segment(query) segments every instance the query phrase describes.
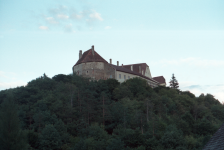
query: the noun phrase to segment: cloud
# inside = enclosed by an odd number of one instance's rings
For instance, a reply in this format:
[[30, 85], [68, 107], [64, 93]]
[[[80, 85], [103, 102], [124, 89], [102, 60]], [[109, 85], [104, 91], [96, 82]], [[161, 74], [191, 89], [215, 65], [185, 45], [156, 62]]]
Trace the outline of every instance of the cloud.
[[67, 10], [67, 6], [61, 5], [60, 5], [56, 8], [51, 8], [47, 11], [50, 13], [54, 15], [56, 15]]
[[50, 29], [46, 26], [39, 26], [39, 29], [43, 30], [47, 30]]
[[58, 22], [52, 17], [47, 17], [46, 20], [48, 23], [53, 24], [58, 24]]
[[0, 90], [9, 89], [10, 88], [14, 88], [19, 86], [23, 86], [27, 85], [27, 83], [23, 81], [16, 81], [14, 82], [0, 82]]
[[10, 88], [14, 88], [18, 86], [22, 86], [27, 84], [26, 82], [19, 80], [18, 79], [18, 74], [13, 72], [10, 72], [0, 71], [0, 90], [2, 90]]
[[199, 85], [192, 85], [187, 87], [190, 89], [193, 89], [198, 88], [196, 89], [201, 89], [201, 86]]
[[152, 64], [155, 65], [160, 65], [164, 66], [171, 65], [177, 65], [175, 66], [186, 65], [200, 67], [219, 67], [223, 66], [224, 68], [224, 61], [222, 60], [213, 60], [198, 58], [190, 57], [188, 58], [183, 58], [179, 59], [169, 60], [166, 59], [154, 62], [150, 63]]
[[68, 19], [69, 17], [69, 16], [61, 14], [59, 14], [56, 16], [60, 19]]
[[94, 23], [94, 25], [98, 22], [103, 21], [103, 19], [100, 13], [95, 10], [91, 9], [90, 10], [86, 3], [85, 4], [86, 6], [80, 8], [84, 8], [85, 9], [81, 9], [79, 12], [72, 6], [68, 6], [60, 5], [56, 7], [48, 9], [45, 13], [45, 14], [40, 15], [42, 16], [42, 20], [40, 21], [45, 21], [50, 24], [47, 26], [52, 29], [56, 29], [56, 28], [53, 27], [57, 25], [57, 29], [62, 29], [64, 29], [67, 33], [67, 31], [71, 31], [74, 32], [74, 30], [72, 30], [70, 25], [67, 24], [76, 24], [76, 28], [78, 26], [82, 26], [82, 29], [88, 29], [88, 28], [93, 26]]
[[75, 33], [75, 31], [73, 29], [72, 24], [69, 24], [65, 26], [65, 28], [64, 26], [65, 32], [70, 33]]
[[78, 14], [73, 13], [70, 18], [73, 19], [81, 19], [83, 16], [84, 15]]
[[219, 92], [218, 92], [213, 95], [215, 95], [215, 99], [216, 97], [220, 102], [224, 103], [224, 90]]
[[197, 96], [198, 96], [203, 93], [205, 94], [207, 93], [211, 94], [217, 99], [221, 102], [224, 102], [224, 84], [212, 85], [188, 85], [180, 83], [180, 85], [183, 85], [179, 88], [183, 91], [187, 91], [185, 90], [189, 91]]
[[111, 29], [111, 26], [106, 26], [105, 29]]
[[[0, 71], [0, 77], [8, 79], [13, 79], [14, 77], [14, 76], [18, 75], [16, 73], [12, 72], [8, 72]], [[12, 75], [13, 77], [13, 78], [11, 77]]]
[[103, 17], [102, 19], [101, 14], [94, 11], [94, 12], [89, 15], [89, 16], [91, 19], [92, 20], [96, 20], [103, 21]]

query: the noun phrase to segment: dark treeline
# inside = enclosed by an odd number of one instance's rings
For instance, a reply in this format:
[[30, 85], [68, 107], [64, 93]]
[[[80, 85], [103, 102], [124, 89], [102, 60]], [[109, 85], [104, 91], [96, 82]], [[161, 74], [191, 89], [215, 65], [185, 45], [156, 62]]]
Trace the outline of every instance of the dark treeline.
[[45, 75], [29, 82], [28, 86], [5, 90], [0, 92], [0, 101], [1, 105], [0, 112], [0, 150], [18, 150], [22, 149], [43, 150], [145, 150], [176, 149], [181, 150], [202, 149], [203, 147], [224, 121], [224, 106], [210, 94], [200, 96], [196, 97], [189, 92], [184, 92], [166, 87], [158, 87], [153, 89], [147, 85], [145, 81], [139, 78], [130, 79], [121, 84], [117, 80], [113, 79], [95, 81], [75, 75], [56, 75], [52, 79]]

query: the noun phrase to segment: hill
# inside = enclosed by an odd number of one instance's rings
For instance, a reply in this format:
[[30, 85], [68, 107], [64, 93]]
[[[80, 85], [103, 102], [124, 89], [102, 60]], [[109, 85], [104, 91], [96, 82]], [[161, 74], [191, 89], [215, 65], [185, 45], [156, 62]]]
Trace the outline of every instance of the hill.
[[[203, 94], [198, 97], [189, 92], [184, 92], [166, 87], [158, 87], [153, 89], [147, 85], [146, 81], [139, 78], [130, 79], [121, 84], [117, 80], [113, 79], [95, 81], [75, 75], [64, 75], [60, 74], [55, 76], [51, 79], [45, 75], [29, 82], [27, 86], [0, 91], [1, 114], [1, 131], [7, 131], [18, 124], [14, 123], [10, 126], [5, 125], [7, 121], [14, 120], [11, 114], [15, 112], [14, 118], [19, 117], [18, 121], [19, 129], [12, 130], [15, 134], [19, 136], [18, 131], [24, 134], [19, 138], [23, 139], [28, 144], [21, 149], [29, 148], [33, 150], [37, 149], [72, 150], [90, 150], [120, 150], [124, 149], [129, 150], [142, 150], [177, 149], [181, 150], [194, 149], [202, 149], [203, 147], [224, 121], [224, 106], [210, 94], [204, 95]], [[0, 134], [1, 139], [11, 135], [11, 131]], [[7, 141], [1, 140], [0, 145], [7, 145]], [[10, 107], [13, 105], [6, 105], [6, 100], [17, 107]], [[12, 141], [17, 142], [12, 137]], [[12, 108], [14, 110], [7, 111]]]

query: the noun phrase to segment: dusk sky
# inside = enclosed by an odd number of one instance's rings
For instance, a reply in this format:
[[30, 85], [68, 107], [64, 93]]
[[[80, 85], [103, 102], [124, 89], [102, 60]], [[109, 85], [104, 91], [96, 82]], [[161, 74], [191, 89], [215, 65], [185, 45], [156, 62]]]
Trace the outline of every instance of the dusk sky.
[[30, 81], [39, 77], [45, 73], [49, 77], [59, 74], [68, 74], [72, 73], [72, 68], [78, 59], [79, 50], [86, 51], [93, 45], [95, 46], [95, 51], [108, 61], [110, 57], [115, 65], [117, 60], [122, 64], [147, 63], [153, 77], [160, 76], [164, 76], [168, 85], [172, 75], [174, 73], [180, 85], [180, 89], [184, 91], [187, 90], [198, 96], [202, 93], [214, 95], [214, 97], [224, 103], [224, 0], [44, 0], [0, 0], [0, 90], [26, 85]]

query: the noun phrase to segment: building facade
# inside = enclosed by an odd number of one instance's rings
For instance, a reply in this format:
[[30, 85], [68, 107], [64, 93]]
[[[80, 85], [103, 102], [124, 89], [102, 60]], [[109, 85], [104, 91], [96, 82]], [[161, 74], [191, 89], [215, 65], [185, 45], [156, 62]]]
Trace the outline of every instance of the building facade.
[[103, 58], [94, 50], [94, 46], [92, 46], [92, 48], [86, 51], [82, 54], [82, 50], [79, 51], [79, 59], [76, 64], [72, 67], [73, 73], [76, 73], [77, 75], [81, 75], [84, 77], [89, 77], [95, 80], [99, 80], [101, 79], [105, 80], [111, 78], [117, 79], [120, 83], [132, 78], [137, 77], [141, 78], [147, 81], [148, 84], [152, 87], [156, 87], [160, 85], [164, 85], [164, 83], [162, 83], [152, 78], [151, 73], [149, 67], [146, 63], [135, 64], [127, 65], [123, 65], [119, 66], [119, 62], [117, 60], [117, 65], [113, 65], [111, 58], [109, 63]]

